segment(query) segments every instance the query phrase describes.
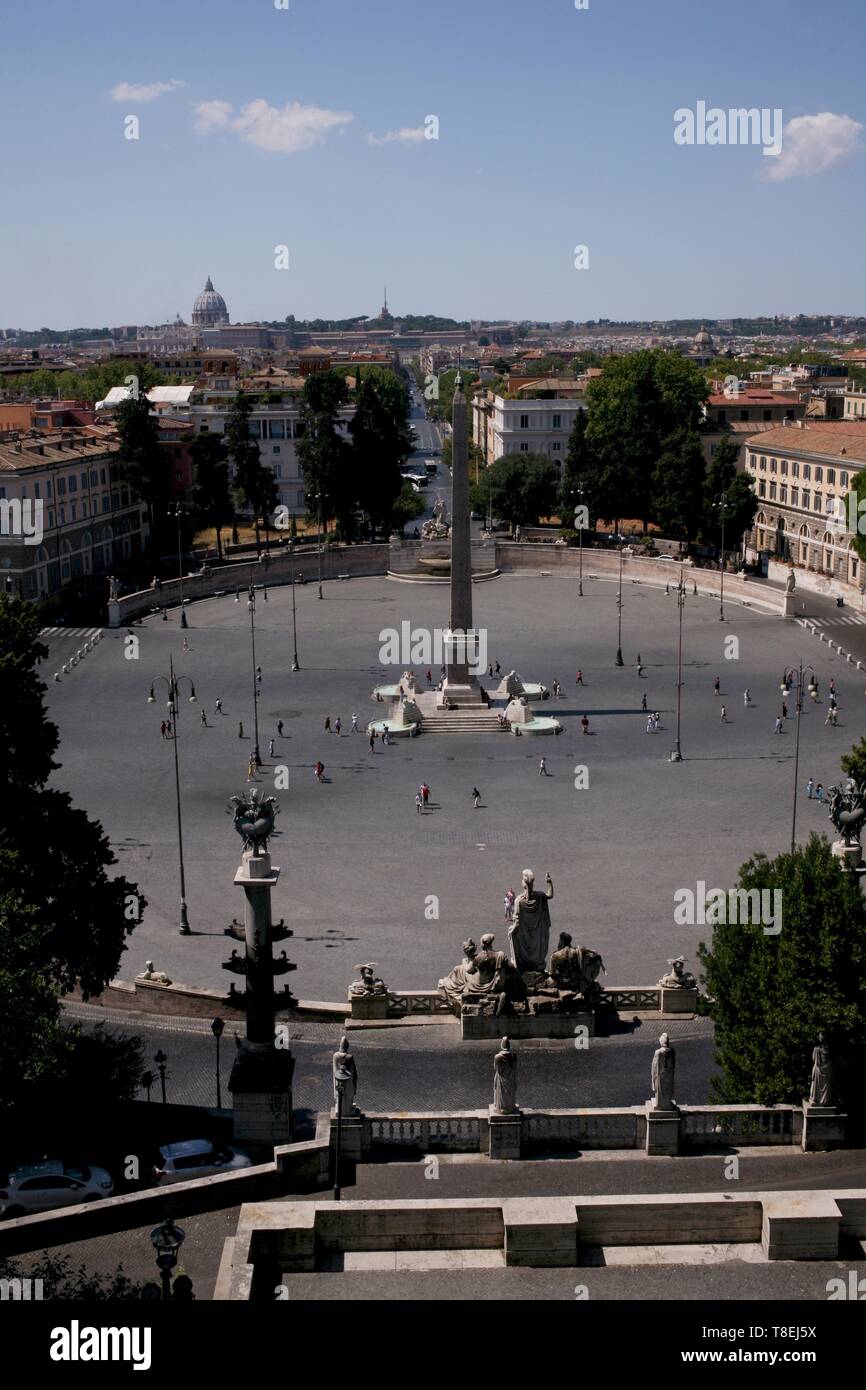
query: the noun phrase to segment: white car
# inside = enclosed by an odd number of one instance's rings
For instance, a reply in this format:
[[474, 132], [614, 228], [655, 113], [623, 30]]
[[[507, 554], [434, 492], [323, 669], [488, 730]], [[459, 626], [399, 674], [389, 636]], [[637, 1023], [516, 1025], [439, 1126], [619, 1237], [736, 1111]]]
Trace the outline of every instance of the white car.
[[60, 1160], [48, 1160], [41, 1163], [22, 1167], [14, 1171], [7, 1182], [0, 1190], [0, 1214], [7, 1219], [43, 1212], [60, 1207], [80, 1204], [110, 1197], [113, 1191], [113, 1180], [105, 1169], [86, 1165], [68, 1165]]
[[153, 1169], [154, 1180], [159, 1183], [179, 1182], [252, 1166], [254, 1161], [247, 1155], [228, 1146], [217, 1148], [209, 1140], [191, 1140], [164, 1145], [159, 1150], [162, 1163]]

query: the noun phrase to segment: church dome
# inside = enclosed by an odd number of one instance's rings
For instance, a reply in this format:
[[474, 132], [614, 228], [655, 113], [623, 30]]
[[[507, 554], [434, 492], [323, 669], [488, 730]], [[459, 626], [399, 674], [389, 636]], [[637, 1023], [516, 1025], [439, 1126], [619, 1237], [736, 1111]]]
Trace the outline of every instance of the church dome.
[[226, 304], [223, 298], [214, 288], [210, 278], [208, 276], [204, 289], [195, 300], [192, 313], [192, 325], [210, 326], [222, 323], [228, 323], [228, 312]]
[[696, 347], [711, 347], [714, 343], [711, 335], [703, 324], [695, 337], [694, 342]]

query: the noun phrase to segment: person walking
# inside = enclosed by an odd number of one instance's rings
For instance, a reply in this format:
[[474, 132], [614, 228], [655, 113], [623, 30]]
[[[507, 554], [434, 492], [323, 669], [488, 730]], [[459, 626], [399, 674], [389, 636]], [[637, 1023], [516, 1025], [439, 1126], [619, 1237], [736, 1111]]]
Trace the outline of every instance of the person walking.
[[505, 920], [508, 924], [513, 921], [514, 904], [516, 899], [514, 890], [510, 887], [506, 892], [504, 899]]
[[829, 684], [829, 691], [830, 695], [834, 695], [836, 691], [836, 683], [835, 678], [831, 678]]
[[428, 689], [432, 684], [432, 671], [429, 667], [426, 672], [426, 682]]
[[539, 775], [545, 776], [549, 776], [547, 769], [546, 762], [546, 758], [542, 756], [539, 763]]
[[330, 734], [332, 730], [331, 727], [331, 721], [330, 716], [326, 716], [324, 722], [324, 732]]
[[428, 784], [425, 781], [421, 786], [420, 790], [425, 808], [428, 806], [430, 795], [430, 789]]
[[339, 737], [341, 736], [342, 724], [341, 718], [338, 716], [335, 721], [334, 726], [334, 730], [335, 734]]
[[270, 737], [269, 742], [269, 750], [268, 748], [269, 757], [273, 757], [275, 753], [275, 741], [273, 737]]
[[243, 723], [239, 721], [238, 730], [238, 737], [243, 740], [244, 734]]
[[423, 803], [422, 793], [418, 792], [415, 797], [416, 812], [420, 814], [422, 813]]
[[581, 668], [576, 673], [576, 685], [584, 686], [584, 682]]
[[814, 787], [814, 782], [811, 776], [806, 783], [805, 791], [808, 799], [813, 799]]
[[256, 780], [256, 768], [254, 756], [251, 755], [248, 762], [247, 780], [252, 781]]
[[720, 723], [727, 723], [727, 716], [726, 705], [722, 704], [720, 708]]
[[838, 708], [834, 705], [830, 710], [831, 717], [831, 722], [834, 727], [837, 725], [838, 719]]
[[829, 705], [831, 709], [836, 709], [837, 705], [837, 698], [834, 692], [830, 692], [829, 697]]
[[488, 667], [488, 676], [491, 680], [493, 677], [493, 666], [491, 662]]
[[501, 666], [498, 660], [495, 664], [494, 673], [498, 677], [501, 673]]
[[782, 718], [777, 717], [775, 721], [774, 730], [774, 734], [782, 734]]
[[646, 725], [646, 734], [653, 732], [654, 722], [653, 715], [649, 714], [647, 718]]
[[821, 805], [824, 803], [825, 795], [823, 785], [819, 782], [816, 787], [815, 793], [815, 797]]
[[788, 707], [787, 703], [783, 698], [781, 705], [781, 715], [783, 720], [787, 720], [788, 716]]
[[639, 668], [642, 667], [642, 658], [640, 652], [638, 652], [636, 660], [636, 664]]
[[351, 717], [351, 733], [354, 734], [359, 731], [358, 726], [358, 717], [356, 713], [353, 713]]
[[480, 791], [474, 786], [472, 792], [473, 804], [476, 809], [480, 809], [481, 796]]
[[720, 696], [720, 677], [717, 675], [714, 679], [714, 696]]
[[317, 782], [322, 783], [324, 779], [324, 765], [319, 759], [314, 766], [314, 774]]
[[214, 711], [215, 715], [222, 715], [222, 702], [220, 698], [215, 699], [215, 706]]
[[207, 722], [206, 713], [204, 709], [201, 710], [200, 720], [201, 726], [206, 728], [210, 727]]
[[637, 673], [639, 678], [643, 677], [644, 669], [642, 663], [638, 661], [637, 668]]
[[372, 754], [375, 750], [375, 731], [371, 730], [369, 737], [369, 749]]
[[166, 737], [166, 720], [162, 720], [160, 726], [160, 730], [161, 736], [164, 740]]
[[277, 734], [281, 739], [283, 736], [283, 727], [284, 727], [282, 719], [277, 721], [276, 730], [277, 728]]
[[826, 717], [824, 722], [825, 726], [832, 724], [834, 711], [834, 710], [831, 704], [828, 708]]
[[589, 721], [588, 717], [585, 712], [581, 719], [582, 731], [584, 735], [588, 734], [589, 726]]
[[172, 724], [170, 720], [166, 720], [166, 737], [171, 739], [172, 735]]
[[743, 693], [743, 702], [745, 707], [749, 707], [751, 702], [750, 693], [749, 688], [746, 688]]
[[659, 712], [653, 712], [653, 731], [658, 731], [660, 727], [660, 716]]
[[647, 697], [646, 692], [643, 692], [641, 699], [641, 708], [643, 712], [646, 712], [648, 707], [647, 704]]

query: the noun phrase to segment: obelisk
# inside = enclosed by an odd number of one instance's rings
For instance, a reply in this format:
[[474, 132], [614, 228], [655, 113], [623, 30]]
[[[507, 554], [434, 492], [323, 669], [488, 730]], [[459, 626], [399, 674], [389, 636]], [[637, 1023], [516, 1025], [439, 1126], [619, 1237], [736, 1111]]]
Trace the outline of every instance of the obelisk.
[[450, 552], [450, 627], [445, 639], [445, 655], [446, 675], [443, 692], [447, 700], [456, 705], [478, 705], [484, 703], [477, 677], [470, 672], [470, 666], [475, 664], [475, 649], [472, 609], [471, 535], [470, 520], [467, 416], [462, 376], [458, 369], [452, 407], [452, 464]]

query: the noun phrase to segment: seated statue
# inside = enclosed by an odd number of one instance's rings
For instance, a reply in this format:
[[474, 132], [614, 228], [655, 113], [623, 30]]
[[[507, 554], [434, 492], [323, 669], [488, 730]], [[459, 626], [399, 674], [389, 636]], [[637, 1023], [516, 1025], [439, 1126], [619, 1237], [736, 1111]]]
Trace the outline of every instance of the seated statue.
[[509, 1011], [513, 1003], [525, 1001], [526, 991], [522, 978], [505, 953], [493, 949], [494, 934], [485, 934], [481, 939], [481, 947], [479, 951], [471, 939], [464, 943], [464, 961], [438, 983], [449, 1004], [457, 1011], [457, 1005], [479, 1005], [484, 1011], [499, 1014]]
[[445, 996], [447, 1002], [455, 1011], [459, 1011], [467, 981], [467, 972], [474, 960], [477, 953], [476, 943], [470, 938], [463, 943], [464, 958], [462, 962], [457, 966], [446, 976], [438, 981], [438, 987]]
[[355, 966], [360, 972], [361, 978], [352, 982], [350, 989], [350, 995], [363, 996], [387, 994], [387, 988], [382, 979], [374, 975], [375, 962]]
[[559, 937], [558, 949], [552, 954], [550, 973], [558, 989], [563, 992], [569, 992], [580, 995], [589, 1002], [601, 994], [601, 988], [597, 983], [599, 972], [606, 972], [602, 958], [599, 954], [585, 947], [573, 947], [570, 933], [562, 932]]

